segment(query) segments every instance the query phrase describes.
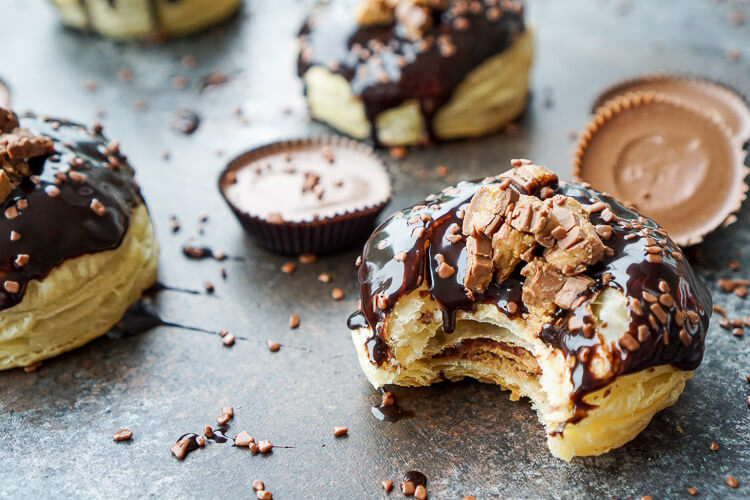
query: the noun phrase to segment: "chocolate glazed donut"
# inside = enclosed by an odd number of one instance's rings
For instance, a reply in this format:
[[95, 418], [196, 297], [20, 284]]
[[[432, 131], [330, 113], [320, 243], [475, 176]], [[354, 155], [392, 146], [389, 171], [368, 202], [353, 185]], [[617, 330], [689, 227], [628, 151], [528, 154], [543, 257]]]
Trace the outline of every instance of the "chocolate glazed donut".
[[0, 369], [28, 365], [77, 347], [106, 332], [119, 321], [126, 309], [155, 281], [158, 256], [158, 247], [151, 222], [132, 169], [115, 141], [106, 141], [100, 129], [92, 130], [71, 122], [28, 114], [19, 119], [9, 110], [0, 107], [0, 276], [0, 329], [4, 330], [0, 343]]
[[[469, 319], [488, 304], [511, 323], [525, 324], [533, 341], [539, 343], [535, 351], [560, 354], [568, 365], [570, 386], [567, 392], [572, 409], [567, 419], [547, 428], [549, 437], [561, 434], [567, 425], [581, 421], [592, 407], [583, 398], [611, 384], [618, 378], [664, 365], [686, 372], [694, 370], [701, 363], [712, 304], [711, 296], [685, 259], [680, 249], [656, 223], [623, 206], [615, 200], [584, 185], [553, 181], [529, 190], [511, 174], [473, 182], [462, 182], [428, 198], [425, 202], [399, 212], [384, 222], [369, 239], [358, 262], [358, 276], [361, 301], [356, 312], [348, 319], [348, 327], [353, 330], [363, 369], [373, 384], [402, 382], [406, 385], [423, 385], [425, 379], [402, 377], [415, 354], [397, 356], [393, 349], [401, 349], [409, 333], [395, 332], [393, 312], [403, 301], [435, 303], [439, 309], [436, 339], [449, 338], [457, 328], [457, 318]], [[554, 311], [541, 322], [533, 320], [526, 303], [524, 288], [530, 278], [521, 273], [523, 261], [502, 281], [493, 280], [481, 293], [471, 293], [465, 286], [468, 270], [467, 234], [461, 234], [462, 219], [474, 195], [483, 186], [497, 186], [501, 182], [516, 193], [545, 199], [561, 195], [579, 202], [587, 212], [591, 224], [607, 238], [601, 238], [609, 249], [598, 262], [588, 267], [583, 274], [588, 284], [571, 308], [554, 307]], [[593, 353], [600, 348], [601, 339], [580, 327], [592, 322], [590, 318], [593, 303], [606, 288], [623, 295], [624, 330], [613, 343], [611, 365], [604, 377]], [[423, 324], [433, 324], [432, 315], [422, 313]], [[397, 348], [392, 341], [394, 335], [400, 335]], [[508, 350], [508, 344], [497, 348]]]
[[376, 124], [379, 115], [416, 99], [429, 140], [441, 139], [435, 131], [434, 123], [436, 115], [472, 71], [489, 59], [507, 50], [526, 29], [522, 2], [500, 2], [495, 6], [486, 6], [481, 2], [465, 3], [445, 1], [433, 2], [434, 6], [413, 8], [430, 10], [421, 24], [428, 27], [416, 37], [409, 31], [413, 29], [406, 21], [376, 22], [366, 25], [358, 24], [351, 2], [336, 1], [314, 12], [301, 28], [299, 35], [301, 49], [298, 61], [298, 73], [302, 78], [313, 67], [325, 68], [346, 80], [354, 96], [363, 103], [366, 118], [370, 125], [370, 137], [375, 144], [391, 144], [379, 136]]

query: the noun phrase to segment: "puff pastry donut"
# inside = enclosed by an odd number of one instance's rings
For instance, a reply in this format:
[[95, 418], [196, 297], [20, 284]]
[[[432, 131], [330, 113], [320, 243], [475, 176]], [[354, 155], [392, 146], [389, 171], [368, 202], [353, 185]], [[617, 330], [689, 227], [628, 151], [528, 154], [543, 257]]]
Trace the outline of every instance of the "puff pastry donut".
[[525, 26], [523, 4], [519, 1], [494, 2], [441, 0], [335, 0], [313, 12], [301, 30], [298, 71], [304, 82], [311, 116], [357, 139], [370, 139], [381, 145], [407, 145], [481, 135], [496, 131], [522, 113], [526, 106], [529, 72], [533, 55], [532, 32]]
[[236, 12], [242, 0], [52, 0], [61, 18], [66, 25], [80, 29], [90, 30], [111, 38], [119, 39], [176, 36], [185, 35], [199, 31], [226, 19]]
[[0, 369], [24, 366], [75, 348], [106, 332], [119, 321], [126, 310], [156, 279], [158, 247], [149, 215], [130, 167], [115, 141], [108, 142], [100, 133], [69, 122], [27, 115], [20, 119], [6, 107], [0, 109]]
[[361, 300], [349, 323], [361, 367], [374, 387], [390, 384], [416, 386], [470, 377], [511, 390], [511, 398], [529, 397], [545, 428], [550, 452], [559, 459], [602, 454], [633, 439], [658, 411], [674, 403], [701, 360], [712, 306], [710, 294], [694, 273], [680, 249], [657, 224], [584, 185], [560, 183], [552, 171], [517, 159], [515, 168], [499, 176], [476, 182], [463, 182], [391, 217], [374, 232], [364, 247], [358, 266]]

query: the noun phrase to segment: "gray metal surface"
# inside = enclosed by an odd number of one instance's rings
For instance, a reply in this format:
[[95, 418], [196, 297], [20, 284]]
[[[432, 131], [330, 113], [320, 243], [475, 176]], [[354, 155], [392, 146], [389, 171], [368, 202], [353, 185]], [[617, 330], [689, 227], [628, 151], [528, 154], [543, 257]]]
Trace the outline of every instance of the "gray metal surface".
[[[91, 123], [102, 109], [106, 135], [118, 138], [136, 168], [162, 244], [160, 279], [170, 286], [200, 288], [206, 279], [217, 284], [215, 296], [161, 292], [157, 305], [165, 319], [213, 329], [225, 328], [250, 339], [226, 348], [215, 336], [162, 327], [129, 339], [104, 338], [45, 363], [35, 374], [17, 370], [0, 373], [0, 497], [251, 497], [251, 480], [262, 479], [276, 498], [381, 498], [380, 480], [397, 480], [410, 468], [427, 474], [431, 498], [494, 497], [568, 498], [687, 497], [687, 487], [696, 487], [703, 499], [750, 496], [750, 410], [747, 405], [750, 340], [733, 336], [712, 323], [704, 362], [676, 405], [660, 413], [636, 440], [604, 456], [564, 463], [548, 455], [541, 426], [526, 402], [513, 403], [495, 387], [467, 381], [421, 389], [395, 389], [401, 404], [416, 416], [393, 424], [374, 420], [369, 407], [379, 399], [359, 371], [345, 322], [356, 301], [352, 250], [299, 267], [291, 277], [277, 270], [287, 260], [252, 246], [216, 192], [216, 175], [229, 156], [269, 140], [326, 132], [325, 127], [309, 123], [295, 71], [294, 36], [310, 1], [247, 1], [242, 15], [223, 27], [189, 39], [158, 45], [116, 43], [63, 30], [46, 2], [3, 0], [0, 6], [0, 77], [11, 86], [14, 107]], [[750, 17], [749, 2], [537, 0], [528, 8], [538, 36], [531, 107], [518, 133], [412, 151], [393, 167], [396, 195], [388, 211], [417, 201], [449, 183], [499, 172], [512, 157], [527, 157], [546, 164], [567, 179], [572, 146], [568, 132], [582, 128], [595, 93], [618, 78], [654, 71], [690, 71], [718, 78], [750, 93], [750, 24], [731, 26], [727, 18], [736, 7]], [[748, 302], [718, 290], [715, 278], [750, 275], [750, 204], [746, 204], [736, 225], [712, 235], [702, 247], [701, 272], [732, 317], [750, 313]], [[224, 404], [236, 407], [231, 431], [248, 430], [254, 437], [294, 448], [276, 449], [268, 456], [251, 456], [250, 451], [214, 444], [179, 462], [168, 451], [178, 436], [212, 423]], [[180, 246], [197, 231], [199, 214], [209, 213], [205, 241], [245, 260], [225, 262], [229, 278], [221, 280], [217, 261], [187, 261]], [[194, 136], [185, 137], [169, 129], [170, 117], [180, 105], [196, 109], [204, 119]], [[215, 69], [229, 73], [229, 83], [199, 92], [200, 79]], [[111, 433], [125, 426], [135, 432], [132, 442], [114, 444]], [[184, 74], [189, 84], [186, 90], [171, 89], [170, 78]], [[185, 70], [179, 60], [186, 54], [197, 56], [197, 68]], [[292, 311], [301, 315], [301, 327], [291, 331], [286, 324]], [[349, 426], [349, 437], [334, 439], [333, 425]], [[171, 233], [169, 214], [178, 214], [183, 230]], [[332, 301], [330, 291], [335, 285], [346, 292], [344, 301]], [[728, 474], [739, 478], [740, 488], [732, 491], [723, 481]], [[132, 82], [118, 80], [118, 70], [132, 68]], [[276, 354], [265, 347], [267, 338], [284, 344]], [[439, 163], [451, 168], [447, 178], [434, 174]], [[731, 63], [725, 53], [739, 48], [741, 60]], [[326, 270], [334, 281], [324, 285], [315, 278]], [[743, 263], [736, 273], [725, 266], [731, 258]], [[99, 82], [94, 93], [83, 89], [85, 80]], [[236, 106], [242, 107], [247, 124], [233, 114]], [[718, 453], [708, 450], [711, 440], [721, 445]], [[134, 109], [139, 98], [147, 103], [144, 110]]]

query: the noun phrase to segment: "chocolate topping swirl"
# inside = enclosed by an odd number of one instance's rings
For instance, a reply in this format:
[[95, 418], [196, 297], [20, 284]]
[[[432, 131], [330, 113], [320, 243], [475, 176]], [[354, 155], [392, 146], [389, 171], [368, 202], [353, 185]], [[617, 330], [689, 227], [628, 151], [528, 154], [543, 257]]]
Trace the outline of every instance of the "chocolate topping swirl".
[[431, 138], [435, 138], [432, 123], [437, 110], [449, 100], [454, 91], [470, 72], [487, 59], [507, 49], [525, 28], [522, 3], [517, 1], [504, 1], [488, 7], [479, 2], [472, 2], [477, 7], [470, 7], [468, 2], [436, 2], [429, 12], [432, 17], [430, 26], [417, 40], [402, 22], [361, 26], [357, 24], [350, 2], [337, 0], [323, 8], [316, 10], [304, 24], [299, 35], [301, 49], [298, 61], [298, 72], [301, 77], [313, 66], [325, 67], [349, 81], [352, 90], [363, 102], [366, 116], [372, 125], [372, 139], [377, 145], [378, 141], [375, 119], [381, 112], [398, 106], [411, 99], [417, 100]]
[[[572, 371], [575, 399], [607, 384], [616, 376], [663, 364], [687, 370], [695, 369], [701, 362], [712, 303], [709, 292], [693, 271], [679, 248], [656, 223], [624, 207], [610, 197], [581, 185], [559, 182], [540, 188], [573, 198], [586, 207], [601, 203], [608, 205], [608, 210], [592, 210], [589, 217], [592, 224], [612, 227], [605, 244], [612, 249], [582, 275], [592, 279], [586, 299], [571, 310], [556, 308], [549, 321], [537, 334], [542, 341], [561, 350], [576, 361]], [[477, 182], [462, 182], [428, 198], [425, 202], [397, 213], [383, 223], [373, 234], [365, 246], [358, 267], [361, 300], [360, 309], [349, 318], [348, 325], [351, 329], [370, 327], [374, 333], [367, 343], [372, 364], [381, 364], [389, 358], [388, 348], [382, 337], [386, 317], [399, 299], [425, 284], [429, 294], [442, 308], [444, 332], [452, 332], [455, 328], [457, 311], [472, 311], [480, 303], [495, 303], [499, 310], [510, 316], [524, 314], [527, 310], [522, 300], [522, 291], [526, 277], [520, 274], [521, 262], [509, 278], [499, 283], [494, 279], [483, 293], [469, 294], [463, 286], [467, 270], [466, 238], [450, 238], [462, 221], [463, 212], [480, 186], [501, 183], [501, 178], [490, 178]], [[604, 379], [594, 377], [583, 349], [597, 349], [599, 340], [574, 325], [584, 325], [594, 293], [607, 287], [619, 290], [628, 298], [629, 337], [613, 345], [615, 356], [612, 378]], [[451, 266], [456, 272], [447, 277], [438, 277], [438, 268], [443, 264]], [[520, 194], [540, 196], [539, 191], [529, 192], [517, 184], [511, 184]]]
[[22, 301], [29, 280], [42, 279], [56, 266], [69, 259], [83, 255], [117, 248], [126, 234], [134, 209], [143, 202], [131, 168], [115, 142], [109, 142], [101, 135], [76, 124], [29, 114], [20, 118], [20, 129], [35, 144], [51, 143], [53, 151], [38, 156], [38, 149], [32, 151], [33, 155], [25, 159], [28, 166], [27, 175], [17, 179], [9, 193], [0, 203], [0, 309], [7, 309]]

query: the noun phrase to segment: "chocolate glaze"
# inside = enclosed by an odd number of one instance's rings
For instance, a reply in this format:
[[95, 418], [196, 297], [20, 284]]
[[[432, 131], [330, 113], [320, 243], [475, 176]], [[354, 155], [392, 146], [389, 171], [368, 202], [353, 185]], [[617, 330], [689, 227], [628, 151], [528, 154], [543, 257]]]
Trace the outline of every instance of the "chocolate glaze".
[[[0, 309], [8, 308], [22, 301], [29, 280], [41, 280], [56, 266], [71, 258], [117, 248], [126, 234], [133, 211], [143, 203], [139, 189], [133, 178], [133, 170], [120, 153], [107, 148], [107, 139], [79, 125], [63, 121], [27, 115], [20, 118], [20, 126], [28, 129], [33, 133], [49, 137], [53, 140], [56, 153], [48, 158], [35, 158], [29, 161], [32, 171], [38, 176], [37, 183], [26, 177], [0, 204], [0, 283], [7, 280], [19, 282], [19, 293], [9, 293], [0, 287]], [[26, 200], [28, 207], [19, 211], [16, 218], [10, 219], [2, 214], [20, 200]], [[89, 207], [94, 197], [106, 207], [106, 213], [100, 216]], [[29, 254], [30, 260], [21, 268], [13, 262], [19, 254]], [[74, 171], [85, 175], [85, 180], [73, 180], [61, 174]], [[50, 196], [44, 191], [50, 184], [60, 189], [57, 196]], [[11, 230], [21, 234], [20, 240], [10, 241]], [[78, 166], [70, 166], [71, 159]]]
[[[680, 369], [693, 370], [701, 363], [712, 303], [710, 294], [683, 257], [680, 248], [653, 222], [622, 206], [612, 198], [577, 184], [559, 183], [553, 191], [575, 198], [586, 206], [598, 201], [609, 204], [619, 221], [611, 223], [613, 236], [604, 242], [615, 252], [589, 268], [586, 274], [595, 280], [590, 291], [600, 290], [606, 286], [622, 291], [629, 299], [641, 299], [645, 315], [638, 315], [632, 307], [628, 307], [630, 334], [637, 338], [639, 325], [648, 327], [648, 336], [633, 353], [615, 344], [612, 377], [605, 379], [596, 379], [586, 363], [575, 356], [584, 347], [599, 349], [596, 339], [587, 339], [580, 330], [570, 332], [567, 327], [570, 315], [584, 316], [593, 295], [574, 311], [558, 310], [553, 321], [542, 328], [538, 335], [541, 340], [575, 359], [572, 375], [574, 390], [573, 399], [579, 401], [584, 395], [609, 383], [616, 376], [663, 364], [670, 364]], [[509, 301], [519, 304], [517, 315], [525, 311], [520, 301], [524, 277], [517, 272], [503, 284], [493, 284], [484, 294], [471, 298], [464, 289], [466, 254], [464, 239], [450, 246], [445, 239], [447, 227], [458, 220], [457, 212], [469, 201], [481, 183], [497, 183], [497, 177], [479, 182], [463, 182], [418, 205], [397, 213], [383, 223], [373, 234], [364, 247], [358, 272], [362, 310], [349, 317], [348, 326], [353, 329], [369, 327], [374, 333], [367, 343], [372, 364], [381, 364], [389, 358], [388, 348], [382, 336], [386, 317], [399, 299], [417, 289], [425, 280], [430, 296], [442, 307], [444, 332], [454, 331], [456, 313], [461, 310], [471, 310], [479, 303], [493, 303], [506, 314]], [[665, 325], [651, 326], [648, 316], [648, 303], [642, 302], [642, 291], [660, 296], [659, 283], [663, 280], [669, 287], [675, 305], [667, 309], [668, 317]], [[681, 326], [676, 323], [674, 311], [697, 313], [697, 322], [685, 321], [683, 326], [692, 339], [687, 346], [678, 337]], [[434, 256], [438, 251], [445, 256], [445, 261], [457, 270], [449, 279], [435, 279], [437, 266]], [[647, 237], [666, 250], [661, 264], [646, 261]], [[430, 214], [431, 221], [408, 224], [414, 214]], [[591, 224], [604, 224], [600, 213], [591, 213]], [[424, 226], [424, 233], [418, 237], [412, 237], [412, 230]], [[402, 252], [407, 256], [402, 263], [392, 257]], [[612, 279], [605, 286], [602, 276], [606, 271]], [[379, 295], [386, 308], [382, 309], [375, 304]]]
[[[441, 307], [444, 331], [452, 332], [456, 325], [456, 313], [460, 310], [470, 311], [479, 303], [492, 303], [510, 317], [515, 317], [527, 311], [521, 299], [523, 277], [516, 271], [511, 278], [500, 284], [493, 281], [484, 293], [470, 298], [465, 291], [463, 284], [466, 271], [466, 252], [464, 239], [455, 244], [446, 239], [452, 224], [462, 225], [457, 213], [461, 206], [469, 202], [478, 185], [474, 183], [463, 182], [454, 188], [447, 188], [441, 195], [398, 213], [387, 220], [375, 231], [366, 244], [358, 270], [362, 312], [355, 313], [348, 320], [348, 326], [352, 329], [370, 326], [374, 331], [381, 332], [386, 315], [398, 299], [416, 289], [425, 281], [430, 294]], [[381, 337], [375, 334], [367, 343], [371, 362], [381, 364], [388, 356], [388, 349]], [[437, 277], [438, 262], [434, 259], [437, 254], [442, 254], [445, 262], [457, 271], [447, 279]], [[384, 311], [376, 306], [374, 300], [380, 294], [388, 304]], [[426, 222], [419, 220], [413, 224], [408, 223], [412, 217], [427, 214], [431, 218]], [[412, 232], [424, 227], [424, 235], [418, 238], [412, 237]], [[402, 263], [393, 257], [402, 251], [406, 254]], [[517, 304], [513, 314], [508, 308], [510, 302]]]
[[[502, 15], [490, 21], [484, 6], [477, 12], [467, 9], [458, 15], [455, 9], [433, 10], [433, 26], [421, 40], [413, 41], [406, 37], [400, 24], [361, 27], [356, 22], [351, 2], [334, 0], [331, 4], [314, 12], [301, 28], [299, 36], [302, 49], [298, 61], [298, 72], [301, 77], [313, 66], [325, 67], [349, 81], [353, 93], [362, 100], [367, 118], [371, 124], [372, 141], [379, 144], [375, 123], [376, 118], [381, 112], [396, 107], [409, 100], [417, 100], [430, 137], [435, 139], [432, 123], [437, 110], [449, 100], [454, 91], [470, 72], [489, 58], [507, 49], [525, 28], [522, 9], [507, 8], [505, 1], [497, 3]], [[442, 56], [435, 38], [447, 36], [455, 47], [455, 53], [448, 57]], [[457, 16], [469, 21], [468, 28], [461, 30], [453, 26]], [[372, 51], [372, 56], [364, 59], [354, 49], [356, 45]], [[381, 68], [389, 78], [384, 82], [378, 78]], [[381, 44], [383, 49], [373, 52], [372, 48]], [[405, 60], [404, 66], [398, 66], [402, 56]], [[427, 48], [421, 47], [423, 42], [428, 44]]]

